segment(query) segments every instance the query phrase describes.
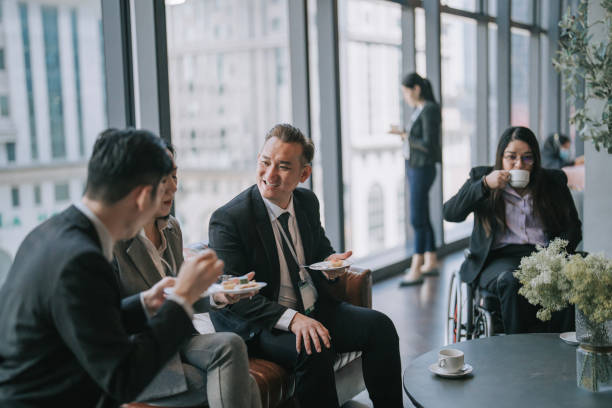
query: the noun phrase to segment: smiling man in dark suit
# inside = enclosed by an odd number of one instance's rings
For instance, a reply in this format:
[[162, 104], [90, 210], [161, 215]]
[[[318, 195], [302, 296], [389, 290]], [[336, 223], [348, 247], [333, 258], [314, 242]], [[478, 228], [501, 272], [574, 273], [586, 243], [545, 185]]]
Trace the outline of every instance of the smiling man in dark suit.
[[[116, 276], [110, 263], [114, 241], [134, 236], [157, 211], [164, 195], [164, 182], [172, 170], [172, 163], [160, 138], [146, 131], [136, 130], [107, 130], [97, 139], [89, 162], [86, 191], [82, 200], [34, 229], [21, 244], [5, 283], [0, 290], [0, 407], [114, 407], [134, 399], [193, 332], [191, 306], [222, 271], [223, 263], [210, 251], [184, 263], [178, 278], [165, 278], [149, 290], [122, 300]], [[174, 293], [165, 300], [162, 289], [174, 284]]]
[[250, 352], [283, 365], [296, 373], [296, 395], [303, 407], [338, 407], [333, 366], [336, 352], [362, 351], [364, 380], [375, 407], [402, 407], [402, 397], [398, 338], [394, 325], [386, 315], [370, 309], [354, 306], [336, 299], [329, 290], [338, 276], [306, 269], [302, 266], [325, 260], [347, 259], [351, 251], [336, 255], [320, 223], [319, 204], [313, 191], [296, 187], [310, 177], [314, 146], [296, 127], [281, 123], [270, 130], [258, 157], [256, 183], [212, 214], [209, 230], [210, 245], [225, 263], [225, 273], [241, 275], [254, 270], [258, 280], [268, 284], [258, 295], [210, 314], [217, 330], [234, 331], [245, 339]]

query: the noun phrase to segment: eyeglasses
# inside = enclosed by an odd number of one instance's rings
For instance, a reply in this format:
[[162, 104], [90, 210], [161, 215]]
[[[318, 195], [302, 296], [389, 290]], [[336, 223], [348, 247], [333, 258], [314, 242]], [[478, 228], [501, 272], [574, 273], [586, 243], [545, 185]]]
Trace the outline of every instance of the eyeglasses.
[[531, 154], [521, 155], [523, 156], [512, 153], [508, 153], [503, 156], [503, 159], [511, 162], [514, 163], [519, 159], [521, 160], [523, 164], [528, 165], [532, 165], [534, 162], [534, 156]]

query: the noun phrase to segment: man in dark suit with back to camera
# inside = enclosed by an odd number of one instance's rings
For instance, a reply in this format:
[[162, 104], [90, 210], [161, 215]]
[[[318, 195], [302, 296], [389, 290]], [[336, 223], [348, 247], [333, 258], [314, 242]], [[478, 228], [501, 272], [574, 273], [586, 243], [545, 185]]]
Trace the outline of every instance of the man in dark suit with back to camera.
[[[193, 332], [192, 305], [200, 295], [222, 272], [223, 264], [211, 250], [184, 263], [178, 278], [165, 278], [148, 290], [122, 300], [116, 275], [110, 263], [114, 242], [136, 235], [158, 210], [164, 193], [164, 181], [172, 172], [172, 162], [161, 139], [145, 130], [107, 130], [97, 138], [88, 167], [86, 191], [81, 201], [36, 227], [21, 244], [0, 294], [0, 407], [77, 407], [115, 407], [136, 397]], [[163, 288], [173, 285], [174, 293], [164, 298]]]
[[313, 191], [297, 187], [300, 182], [305, 182], [311, 174], [314, 146], [295, 126], [280, 124], [271, 129], [258, 156], [256, 183], [214, 212], [210, 221], [209, 233], [210, 245], [225, 263], [225, 273], [241, 275], [254, 270], [258, 280], [268, 283], [255, 297], [210, 313], [217, 331], [234, 331], [244, 338], [251, 353], [276, 362], [293, 371], [296, 376], [296, 396], [303, 407], [338, 407], [333, 366], [336, 352], [362, 351], [364, 381], [375, 407], [402, 407], [402, 394], [398, 337], [392, 321], [383, 313], [341, 302], [332, 295], [330, 288], [336, 282], [337, 274], [308, 270], [303, 267], [320, 261], [347, 259], [351, 251], [336, 255], [320, 223], [319, 204]]

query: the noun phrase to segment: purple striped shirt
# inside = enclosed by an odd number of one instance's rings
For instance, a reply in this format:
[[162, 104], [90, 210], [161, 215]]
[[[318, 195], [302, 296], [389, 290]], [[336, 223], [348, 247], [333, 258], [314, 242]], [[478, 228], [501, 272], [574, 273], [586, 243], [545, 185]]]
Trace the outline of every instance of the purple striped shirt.
[[506, 228], [502, 233], [498, 233], [495, 238], [492, 249], [496, 249], [511, 244], [537, 244], [543, 246], [548, 245], [548, 240], [544, 232], [544, 227], [541, 219], [534, 214], [531, 193], [526, 193], [522, 198], [509, 184], [502, 192], [505, 203]]

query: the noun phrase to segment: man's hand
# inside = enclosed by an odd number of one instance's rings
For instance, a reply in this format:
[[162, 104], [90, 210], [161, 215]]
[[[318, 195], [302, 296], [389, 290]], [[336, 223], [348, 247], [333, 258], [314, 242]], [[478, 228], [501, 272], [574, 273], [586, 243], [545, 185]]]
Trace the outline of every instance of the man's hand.
[[[322, 271], [324, 275], [325, 275], [327, 279], [333, 279], [338, 277], [345, 273], [348, 268], [349, 266], [331, 271]], [[325, 261], [344, 260], [348, 258], [352, 255], [352, 251], [350, 250], [340, 254], [333, 254], [326, 258]]]
[[184, 262], [176, 279], [175, 288], [174, 293], [178, 296], [184, 297], [189, 304], [193, 304], [208, 287], [217, 280], [218, 276], [222, 275], [224, 263], [218, 259], [215, 252], [211, 249], [207, 249], [190, 259]]
[[[213, 294], [213, 299], [216, 304], [220, 306], [228, 304], [233, 304], [245, 298], [249, 298], [257, 294], [259, 290], [255, 290], [246, 293], [240, 294], [217, 293]], [[246, 276], [250, 282], [254, 278], [255, 272], [251, 271]]]
[[322, 351], [320, 338], [327, 349], [331, 347], [330, 342], [331, 338], [327, 329], [319, 322], [300, 313], [296, 313], [293, 318], [289, 326], [289, 330], [295, 334], [296, 338], [296, 349], [298, 353], [300, 353], [303, 341], [305, 349], [308, 355], [312, 354], [311, 341], [318, 353]]
[[167, 287], [171, 287], [175, 285], [175, 278], [171, 277], [165, 277], [149, 289], [143, 292], [143, 300], [148, 313], [151, 316], [155, 314], [165, 301], [164, 289]]

